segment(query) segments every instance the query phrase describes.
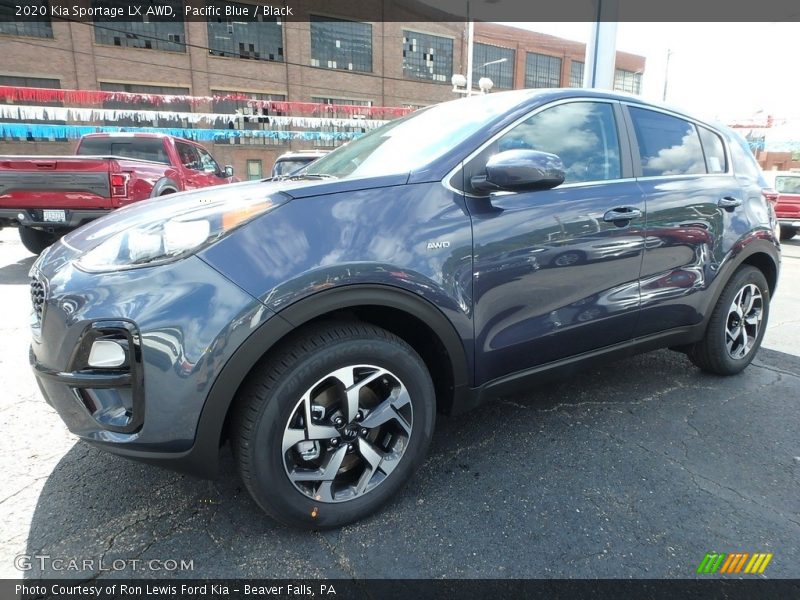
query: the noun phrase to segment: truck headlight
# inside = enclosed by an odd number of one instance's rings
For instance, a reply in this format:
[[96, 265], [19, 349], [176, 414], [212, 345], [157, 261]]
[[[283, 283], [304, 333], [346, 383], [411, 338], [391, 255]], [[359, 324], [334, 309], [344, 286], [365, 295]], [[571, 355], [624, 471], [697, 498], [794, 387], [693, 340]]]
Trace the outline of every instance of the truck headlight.
[[217, 240], [248, 221], [271, 210], [286, 201], [288, 197], [282, 194], [267, 195], [264, 191], [235, 189], [233, 185], [230, 190], [210, 189], [205, 194], [196, 192], [148, 202], [148, 210], [123, 209], [103, 218], [108, 219], [106, 230], [112, 229], [117, 230], [75, 261], [76, 267], [89, 272], [103, 272], [151, 266], [179, 259], [194, 253]]

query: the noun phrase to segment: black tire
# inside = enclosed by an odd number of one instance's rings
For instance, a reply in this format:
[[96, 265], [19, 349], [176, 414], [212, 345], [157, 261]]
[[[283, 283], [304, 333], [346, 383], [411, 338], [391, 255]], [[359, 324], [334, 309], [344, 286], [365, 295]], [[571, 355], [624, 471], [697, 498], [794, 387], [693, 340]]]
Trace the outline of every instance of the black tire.
[[[431, 378], [423, 361], [409, 345], [392, 333], [372, 325], [355, 322], [326, 322], [300, 331], [260, 361], [240, 391], [231, 426], [232, 446], [242, 480], [257, 504], [269, 515], [284, 524], [307, 529], [325, 529], [339, 527], [367, 516], [395, 496], [421, 464], [429, 448], [435, 421], [435, 393]], [[377, 470], [370, 471], [370, 477], [378, 473], [382, 479], [375, 487], [352, 499], [339, 502], [321, 502], [317, 490], [308, 495], [297, 488], [288, 476], [287, 457], [295, 456], [296, 445], [284, 455], [282, 444], [287, 428], [297, 416], [299, 403], [305, 393], [335, 370], [364, 364], [386, 368], [405, 386], [413, 413], [413, 427], [395, 467], [386, 475]], [[319, 442], [328, 458], [336, 447]], [[361, 461], [360, 440], [356, 440], [357, 455], [354, 460]]]
[[790, 240], [795, 237], [797, 233], [797, 229], [786, 227], [781, 226], [780, 233], [780, 241], [786, 241]]
[[570, 250], [561, 253], [553, 259], [552, 264], [557, 267], [563, 267], [582, 264], [588, 259], [585, 252], [578, 250]]
[[[711, 316], [704, 338], [699, 342], [690, 347], [687, 353], [691, 361], [702, 370], [714, 374], [727, 376], [739, 373], [750, 364], [760, 347], [768, 322], [770, 298], [769, 286], [762, 272], [756, 268], [748, 265], [742, 265], [733, 275], [721, 294]], [[730, 323], [729, 319], [734, 316], [730, 311], [733, 302], [741, 290], [751, 284], [755, 285], [761, 293], [761, 320], [751, 348], [741, 358], [736, 358], [731, 355], [727, 346], [727, 329]]]
[[22, 243], [25, 248], [32, 253], [38, 255], [46, 248], [58, 240], [60, 236], [56, 234], [21, 226], [19, 229], [19, 235]]

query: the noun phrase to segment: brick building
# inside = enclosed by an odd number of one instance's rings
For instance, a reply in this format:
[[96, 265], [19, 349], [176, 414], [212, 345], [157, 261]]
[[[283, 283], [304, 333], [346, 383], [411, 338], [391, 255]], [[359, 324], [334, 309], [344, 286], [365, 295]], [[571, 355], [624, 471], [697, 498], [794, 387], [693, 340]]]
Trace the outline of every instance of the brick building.
[[[292, 19], [237, 20], [211, 17], [207, 21], [69, 22], [58, 20], [29, 22], [0, 18], [0, 86], [14, 86], [219, 97], [233, 94], [264, 100], [371, 106], [419, 107], [456, 98], [450, 82], [452, 74], [466, 72], [467, 35], [465, 23], [439, 22], [360, 22], [345, 14], [331, 15], [322, 1], [317, 12], [313, 9]], [[493, 79], [496, 91], [529, 87], [581, 86], [585, 45], [517, 28], [488, 23], [475, 24], [474, 81], [486, 75]], [[321, 146], [320, 142], [243, 137], [204, 143], [221, 164], [233, 164], [241, 179], [267, 174], [276, 156], [288, 150]], [[173, 104], [167, 109], [144, 103], [94, 102], [94, 108], [162, 111], [146, 124], [155, 127], [187, 127], [186, 122], [163, 115], [163, 110], [233, 115], [247, 109], [247, 101], [217, 100], [198, 104]], [[76, 142], [40, 137], [13, 138], [7, 135], [0, 139], [0, 154], [69, 154]], [[639, 93], [645, 61], [643, 57], [619, 52], [614, 89]], [[221, 126], [259, 130], [273, 126], [256, 118], [234, 120]], [[92, 6], [112, 5], [119, 0], [77, 0], [78, 5]], [[230, 2], [186, 0], [188, 6], [226, 5]], [[142, 121], [119, 120], [115, 123], [105, 121], [92, 124], [134, 126]], [[167, 0], [183, 11], [181, 0]], [[48, 0], [31, 0], [30, 4], [45, 4]], [[326, 141], [323, 147], [342, 143]], [[209, 127], [198, 123], [188, 127]]]

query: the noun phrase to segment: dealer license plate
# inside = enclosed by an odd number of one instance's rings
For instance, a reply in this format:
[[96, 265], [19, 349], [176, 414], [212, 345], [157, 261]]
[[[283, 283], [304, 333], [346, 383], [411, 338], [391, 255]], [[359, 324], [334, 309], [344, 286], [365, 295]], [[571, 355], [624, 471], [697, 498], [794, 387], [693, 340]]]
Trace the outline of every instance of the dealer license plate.
[[66, 218], [65, 210], [49, 210], [45, 209], [47, 210], [43, 210], [43, 221], [48, 222], [65, 222]]

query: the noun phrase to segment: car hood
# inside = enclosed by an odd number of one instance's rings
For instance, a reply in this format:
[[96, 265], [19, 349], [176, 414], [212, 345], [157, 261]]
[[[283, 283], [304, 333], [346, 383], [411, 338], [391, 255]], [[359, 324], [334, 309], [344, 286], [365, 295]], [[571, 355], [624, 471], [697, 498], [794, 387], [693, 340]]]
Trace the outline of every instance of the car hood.
[[294, 199], [403, 184], [408, 180], [408, 174], [385, 177], [329, 179], [292, 179], [251, 181], [204, 188], [141, 201], [118, 209], [73, 231], [62, 238], [61, 243], [73, 253], [82, 253], [96, 246], [112, 236], [126, 229], [132, 222], [136, 222], [149, 211], [170, 211], [173, 207], [176, 214], [186, 206], [195, 204], [201, 197], [217, 200], [222, 196], [239, 199], [243, 196], [280, 197], [284, 202]]

